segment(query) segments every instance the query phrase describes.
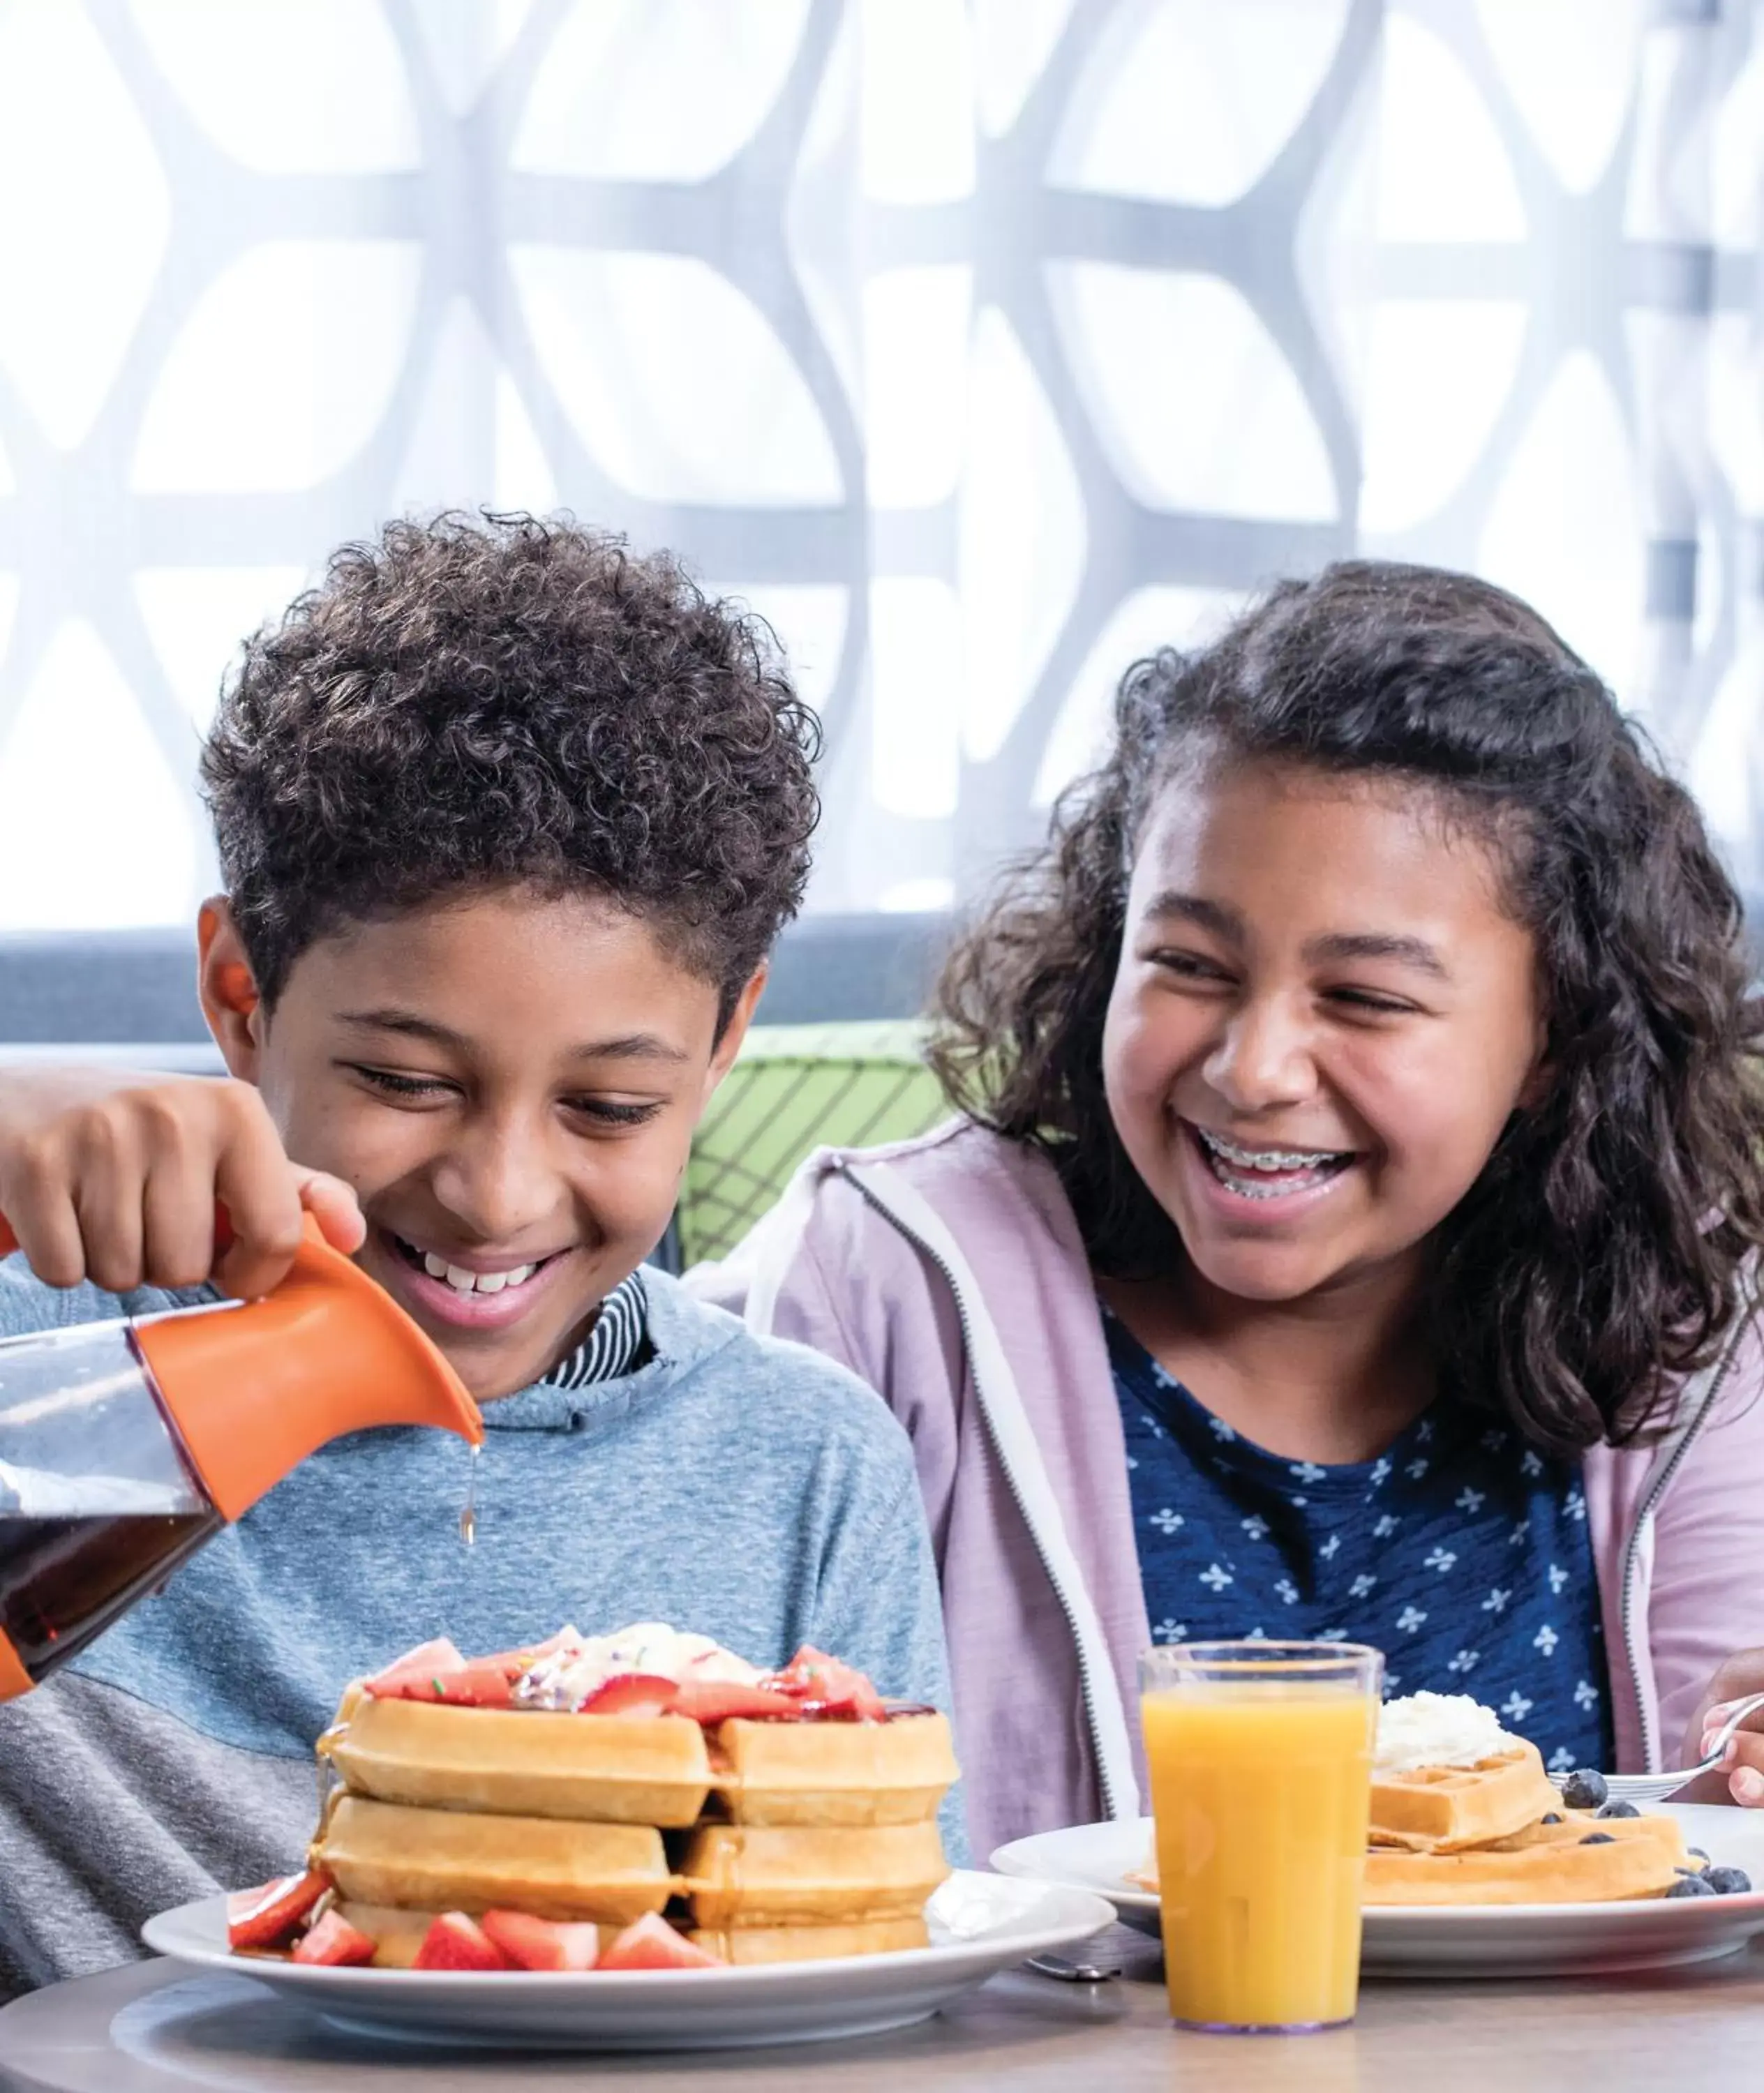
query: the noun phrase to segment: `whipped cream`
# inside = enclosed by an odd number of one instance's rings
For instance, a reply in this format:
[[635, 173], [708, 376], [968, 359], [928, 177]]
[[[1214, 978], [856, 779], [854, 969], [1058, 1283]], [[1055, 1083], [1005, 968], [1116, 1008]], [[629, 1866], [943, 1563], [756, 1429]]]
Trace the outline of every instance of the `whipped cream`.
[[1468, 1696], [1423, 1692], [1387, 1702], [1380, 1709], [1373, 1762], [1375, 1775], [1401, 1774], [1424, 1767], [1470, 1767], [1515, 1748], [1519, 1740], [1502, 1729], [1495, 1712]]
[[599, 1636], [584, 1637], [566, 1628], [515, 1687], [514, 1698], [518, 1705], [574, 1711], [610, 1679], [635, 1673], [681, 1682], [688, 1679], [753, 1684], [765, 1675], [707, 1636], [677, 1630], [665, 1623], [644, 1621]]

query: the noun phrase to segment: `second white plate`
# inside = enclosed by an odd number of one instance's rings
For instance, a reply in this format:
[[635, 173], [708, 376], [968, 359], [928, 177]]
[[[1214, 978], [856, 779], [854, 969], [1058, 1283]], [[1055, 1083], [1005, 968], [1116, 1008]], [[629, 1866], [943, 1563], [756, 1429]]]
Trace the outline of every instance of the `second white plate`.
[[839, 1960], [719, 1970], [600, 1974], [462, 1974], [315, 1967], [231, 1955], [226, 1943], [225, 1898], [210, 1898], [156, 1916], [142, 1930], [147, 1947], [193, 1968], [250, 1978], [345, 2026], [409, 2041], [554, 2049], [657, 2050], [720, 2048], [871, 2034], [921, 2021], [966, 1988], [1032, 1955], [1073, 1947], [1111, 1922], [1114, 1914], [1101, 1896], [1063, 1885], [958, 1870], [926, 1907], [933, 1943], [929, 1948]]
[[[1373, 1908], [1364, 1913], [1362, 1971], [1372, 1976], [1549, 1977], [1658, 1967], [1712, 1959], [1734, 1952], [1764, 1930], [1764, 1814], [1709, 1805], [1666, 1804], [1658, 1808], [1682, 1822], [1688, 1843], [1704, 1848], [1717, 1863], [1744, 1867], [1759, 1888], [1749, 1895], [1593, 1904]], [[1014, 1841], [992, 1854], [992, 1866], [1007, 1875], [1083, 1889], [1107, 1898], [1124, 1921], [1155, 1935], [1158, 1929], [1158, 1897], [1125, 1881], [1127, 1872], [1143, 1866], [1152, 1842], [1151, 1819], [1081, 1826]]]

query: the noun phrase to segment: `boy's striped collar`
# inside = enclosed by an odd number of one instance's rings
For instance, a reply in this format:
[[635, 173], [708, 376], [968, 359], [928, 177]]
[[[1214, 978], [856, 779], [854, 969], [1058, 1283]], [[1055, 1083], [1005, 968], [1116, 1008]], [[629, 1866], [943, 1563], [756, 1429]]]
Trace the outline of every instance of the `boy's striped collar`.
[[540, 1384], [572, 1390], [628, 1374], [640, 1363], [648, 1347], [648, 1306], [640, 1273], [634, 1272], [605, 1298], [586, 1340], [544, 1376]]

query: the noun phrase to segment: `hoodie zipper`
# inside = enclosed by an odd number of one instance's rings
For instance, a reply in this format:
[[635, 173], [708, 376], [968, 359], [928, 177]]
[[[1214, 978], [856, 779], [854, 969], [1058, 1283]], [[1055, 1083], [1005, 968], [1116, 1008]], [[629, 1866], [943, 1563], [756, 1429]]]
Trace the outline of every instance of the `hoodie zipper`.
[[[1035, 1524], [1027, 1513], [1008, 1462], [1004, 1459], [987, 1406], [982, 1399], [981, 1414], [1015, 1507], [1027, 1531], [1068, 1627], [1079, 1673], [1081, 1690], [1103, 1814], [1111, 1821], [1117, 1817], [1117, 1804], [1103, 1748], [1095, 1709], [1093, 1676], [1075, 1614], [1064, 1588], [1054, 1572]], [[909, 1242], [943, 1277], [956, 1306], [966, 1363], [977, 1389], [979, 1384], [968, 1305], [955, 1274], [944, 1259], [853, 1173], [841, 1168], [841, 1172], [873, 1208]]]
[[1660, 1764], [1658, 1746], [1641, 1689], [1640, 1667], [1636, 1662], [1633, 1625], [1636, 1568], [1642, 1536], [1651, 1521], [1655, 1509], [1713, 1409], [1757, 1304], [1749, 1302], [1736, 1332], [1714, 1372], [1705, 1398], [1645, 1497], [1626, 1543], [1623, 1567], [1619, 1625], [1642, 1743], [1644, 1770], [1658, 1770]]

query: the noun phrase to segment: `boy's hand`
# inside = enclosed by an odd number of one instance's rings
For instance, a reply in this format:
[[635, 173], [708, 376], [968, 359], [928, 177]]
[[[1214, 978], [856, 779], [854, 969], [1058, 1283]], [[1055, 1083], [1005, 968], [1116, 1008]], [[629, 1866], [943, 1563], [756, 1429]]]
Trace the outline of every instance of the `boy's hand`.
[[[332, 1245], [350, 1254], [362, 1242], [366, 1228], [350, 1185], [290, 1162], [257, 1090], [239, 1081], [81, 1068], [15, 1068], [0, 1073], [0, 1211], [39, 1279], [66, 1288], [86, 1280], [118, 1294], [141, 1285], [192, 1287], [211, 1278], [228, 1294], [249, 1299], [269, 1291], [285, 1274], [300, 1242], [303, 1210], [313, 1212]], [[215, 1263], [216, 1200], [224, 1202], [234, 1239]]]
[[[1679, 1800], [1736, 1802], [1748, 1808], [1764, 1805], [1764, 1707], [1750, 1714], [1729, 1744], [1721, 1768], [1684, 1790]], [[1735, 1704], [1764, 1690], [1764, 1648], [1737, 1653], [1718, 1670], [1702, 1706], [1692, 1722], [1687, 1740], [1688, 1761], [1700, 1760], [1712, 1746], [1715, 1734], [1728, 1719]]]

